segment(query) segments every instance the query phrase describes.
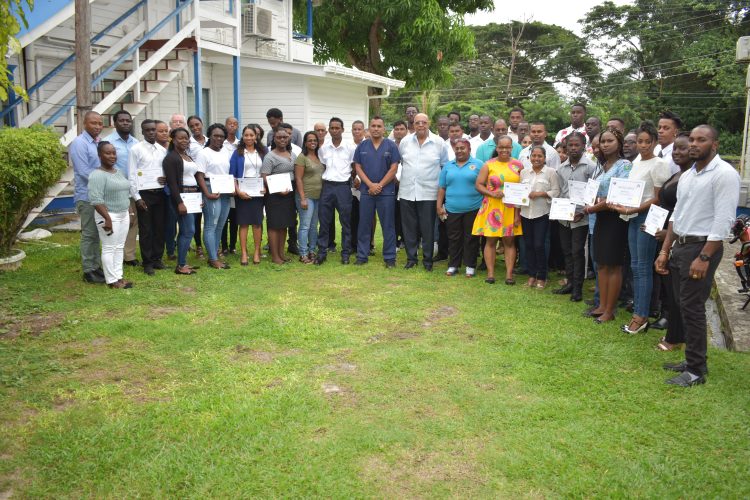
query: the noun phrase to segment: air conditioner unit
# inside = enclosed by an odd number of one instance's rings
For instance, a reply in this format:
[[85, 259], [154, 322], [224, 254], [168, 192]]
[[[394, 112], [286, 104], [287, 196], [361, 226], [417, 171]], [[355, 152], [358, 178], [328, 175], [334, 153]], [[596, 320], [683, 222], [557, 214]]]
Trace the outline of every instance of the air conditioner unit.
[[271, 39], [274, 39], [274, 24], [273, 13], [271, 10], [262, 8], [254, 4], [249, 4], [244, 6], [244, 10], [242, 18], [243, 26], [243, 36], [253, 36]]

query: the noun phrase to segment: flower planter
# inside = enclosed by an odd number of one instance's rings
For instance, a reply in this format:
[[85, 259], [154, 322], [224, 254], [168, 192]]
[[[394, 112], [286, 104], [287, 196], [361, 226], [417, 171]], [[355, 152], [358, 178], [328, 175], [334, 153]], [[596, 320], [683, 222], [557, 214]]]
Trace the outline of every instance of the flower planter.
[[5, 257], [0, 257], [0, 271], [14, 271], [20, 268], [23, 260], [26, 256], [25, 252], [19, 249], [14, 249], [12, 255]]

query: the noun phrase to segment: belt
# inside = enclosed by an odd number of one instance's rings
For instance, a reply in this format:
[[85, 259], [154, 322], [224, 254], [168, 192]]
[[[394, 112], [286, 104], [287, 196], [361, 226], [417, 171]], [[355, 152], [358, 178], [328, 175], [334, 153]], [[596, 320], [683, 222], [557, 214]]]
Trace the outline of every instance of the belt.
[[181, 190], [181, 192], [186, 193], [194, 193], [199, 192], [199, 188], [196, 186], [183, 186]]
[[350, 181], [331, 181], [325, 180], [322, 182], [327, 183], [332, 185], [341, 186], [345, 186], [343, 185], [349, 186], [351, 185]]
[[153, 189], [149, 189], [141, 190], [138, 192], [155, 193], [162, 193], [164, 190], [164, 188], [155, 188]]
[[707, 236], [686, 235], [680, 236], [681, 235], [676, 235], [675, 243], [679, 245], [685, 244], [698, 243], [702, 243], [707, 241]]

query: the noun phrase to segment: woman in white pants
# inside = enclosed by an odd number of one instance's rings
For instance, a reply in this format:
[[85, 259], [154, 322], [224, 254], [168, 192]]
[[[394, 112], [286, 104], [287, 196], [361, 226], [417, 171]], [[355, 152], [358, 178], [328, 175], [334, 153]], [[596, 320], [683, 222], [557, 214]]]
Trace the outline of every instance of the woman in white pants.
[[89, 200], [96, 210], [95, 218], [102, 247], [101, 260], [106, 282], [110, 288], [132, 288], [132, 282], [123, 280], [123, 256], [125, 240], [127, 236], [129, 225], [129, 198], [130, 182], [115, 167], [117, 156], [114, 146], [106, 141], [101, 141], [97, 148], [101, 166], [90, 174], [88, 184]]

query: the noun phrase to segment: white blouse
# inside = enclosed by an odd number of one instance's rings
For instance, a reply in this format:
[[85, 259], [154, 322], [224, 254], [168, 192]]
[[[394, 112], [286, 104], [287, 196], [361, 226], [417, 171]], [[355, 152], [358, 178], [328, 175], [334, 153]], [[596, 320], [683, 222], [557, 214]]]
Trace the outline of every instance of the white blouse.
[[558, 177], [555, 169], [544, 165], [538, 173], [532, 168], [525, 168], [521, 170], [521, 183], [527, 184], [531, 185], [530, 191], [542, 191], [548, 194], [550, 198], [544, 197], [539, 197], [529, 200], [529, 206], [521, 206], [521, 216], [528, 219], [534, 219], [549, 214], [551, 205], [551, 198], [557, 197], [560, 193]]
[[257, 151], [249, 152], [245, 149], [244, 156], [244, 168], [243, 177], [260, 177], [260, 171], [262, 164], [262, 159]]
[[206, 147], [199, 152], [196, 162], [206, 177], [210, 179], [211, 175], [225, 175], [229, 174], [229, 165], [230, 153], [224, 149], [216, 151], [209, 147]]
[[183, 186], [197, 186], [197, 181], [195, 177], [196, 173], [201, 170], [197, 163], [192, 161], [188, 161], [184, 160], [183, 163], [184, 167], [183, 174]]

